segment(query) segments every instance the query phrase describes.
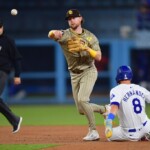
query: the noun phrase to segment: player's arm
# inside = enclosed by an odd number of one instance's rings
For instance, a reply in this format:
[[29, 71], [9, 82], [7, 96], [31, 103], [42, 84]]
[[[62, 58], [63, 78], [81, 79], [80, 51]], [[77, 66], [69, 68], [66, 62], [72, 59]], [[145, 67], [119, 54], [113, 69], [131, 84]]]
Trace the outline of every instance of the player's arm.
[[93, 59], [98, 60], [96, 61], [100, 61], [102, 56], [100, 55], [102, 55], [100, 50], [95, 50], [94, 48], [90, 48], [84, 40], [85, 39], [83, 39], [79, 37], [74, 37], [68, 40], [68, 48], [70, 52], [72, 52], [77, 51], [75, 52], [83, 51], [87, 51]]
[[90, 54], [91, 57], [98, 61], [100, 61], [102, 57], [102, 55], [99, 42], [95, 35], [92, 35], [92, 39], [93, 39], [90, 44], [92, 46], [88, 47], [87, 47], [86, 51]]
[[98, 61], [100, 61], [102, 57], [101, 48], [100, 50], [99, 43], [96, 37], [94, 36], [93, 38], [95, 42], [89, 45], [91, 45], [89, 48], [88, 44], [86, 47], [85, 45], [85, 50], [89, 53], [92, 58]]
[[87, 47], [86, 50], [90, 55], [91, 57], [98, 61], [100, 61], [102, 57], [101, 51], [96, 51], [92, 49], [89, 47]]
[[61, 30], [51, 30], [50, 32], [49, 30], [48, 37], [54, 40], [60, 40], [61, 39], [63, 35], [63, 31]]
[[114, 104], [111, 105], [110, 113], [109, 113], [107, 118], [105, 122], [105, 134], [107, 138], [110, 138], [111, 137], [113, 133], [112, 128], [112, 123], [115, 118], [116, 114], [118, 110], [118, 105]]

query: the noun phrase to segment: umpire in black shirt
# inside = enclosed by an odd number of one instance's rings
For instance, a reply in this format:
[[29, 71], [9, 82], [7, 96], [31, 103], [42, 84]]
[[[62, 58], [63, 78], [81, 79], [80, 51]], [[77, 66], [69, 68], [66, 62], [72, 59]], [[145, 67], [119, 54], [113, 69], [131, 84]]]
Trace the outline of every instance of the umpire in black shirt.
[[6, 82], [8, 78], [9, 73], [14, 69], [15, 73], [14, 78], [14, 84], [17, 85], [21, 83], [20, 75], [21, 69], [21, 56], [19, 52], [16, 47], [14, 40], [7, 36], [4, 31], [4, 28], [2, 20], [0, 20], [0, 111], [7, 119], [13, 127], [13, 131], [11, 132], [15, 133], [19, 131], [22, 120], [22, 117], [16, 116], [11, 110], [6, 103], [5, 104], [3, 100], [1, 97], [2, 94], [6, 84]]

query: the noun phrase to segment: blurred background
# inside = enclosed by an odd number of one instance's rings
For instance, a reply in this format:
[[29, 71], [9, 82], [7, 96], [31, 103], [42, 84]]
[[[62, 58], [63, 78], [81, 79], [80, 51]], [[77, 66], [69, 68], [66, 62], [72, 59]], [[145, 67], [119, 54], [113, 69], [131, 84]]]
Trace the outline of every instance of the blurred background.
[[[69, 74], [67, 68], [66, 62], [60, 47], [57, 43], [47, 38], [49, 30], [56, 29], [65, 29], [69, 27], [65, 19], [65, 15], [68, 9], [76, 8], [80, 11], [85, 20], [83, 27], [91, 31], [98, 37], [103, 56], [101, 63], [95, 62], [99, 73], [99, 76], [93, 91], [91, 98], [92, 102], [103, 103], [109, 102], [109, 92], [112, 87], [116, 85], [115, 78], [117, 68], [121, 65], [129, 65], [132, 67], [134, 74], [133, 82], [141, 85], [150, 90], [150, 32], [150, 0], [0, 0], [0, 16], [4, 21], [4, 25], [8, 35], [9, 35], [15, 39], [17, 46], [23, 56], [22, 67], [22, 85], [15, 87], [12, 82], [13, 72], [12, 72], [3, 96], [9, 104], [64, 104], [68, 103], [70, 104], [74, 103], [72, 97], [72, 93]], [[10, 11], [14, 8], [18, 10], [18, 16], [11, 16]]]

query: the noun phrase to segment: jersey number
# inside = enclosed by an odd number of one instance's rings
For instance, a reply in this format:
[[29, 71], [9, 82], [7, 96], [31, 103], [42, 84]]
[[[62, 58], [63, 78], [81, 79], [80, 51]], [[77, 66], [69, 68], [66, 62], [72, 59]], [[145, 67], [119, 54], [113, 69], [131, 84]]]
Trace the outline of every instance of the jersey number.
[[142, 109], [141, 104], [139, 99], [135, 98], [134, 100], [133, 98], [132, 105], [133, 103], [134, 112], [137, 114], [141, 113]]

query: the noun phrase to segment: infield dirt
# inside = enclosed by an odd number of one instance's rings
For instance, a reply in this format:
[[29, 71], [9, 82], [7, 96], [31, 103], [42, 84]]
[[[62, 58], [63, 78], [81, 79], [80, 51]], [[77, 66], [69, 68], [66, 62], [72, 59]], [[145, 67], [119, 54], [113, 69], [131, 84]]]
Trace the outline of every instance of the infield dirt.
[[99, 133], [101, 138], [99, 141], [87, 142], [83, 141], [82, 138], [87, 134], [88, 130], [87, 126], [22, 126], [20, 131], [18, 133], [14, 134], [11, 133], [11, 127], [7, 126], [7, 127], [0, 126], [0, 144], [58, 144], [58, 146], [57, 147], [53, 147], [42, 149], [43, 150], [142, 150], [149, 150], [150, 148], [150, 142], [143, 141], [141, 142], [108, 142], [105, 137], [104, 134], [104, 128], [103, 126], [99, 127], [98, 125], [97, 129]]

